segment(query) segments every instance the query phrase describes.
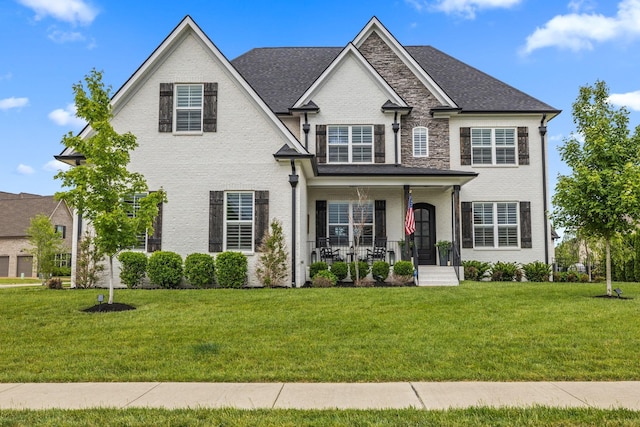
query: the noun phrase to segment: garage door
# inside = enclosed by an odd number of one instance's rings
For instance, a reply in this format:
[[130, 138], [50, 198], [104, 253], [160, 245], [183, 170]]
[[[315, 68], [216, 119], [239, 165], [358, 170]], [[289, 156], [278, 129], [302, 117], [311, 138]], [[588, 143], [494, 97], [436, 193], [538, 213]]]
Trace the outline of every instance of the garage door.
[[0, 256], [0, 277], [8, 277], [9, 269], [9, 256]]
[[24, 274], [24, 277], [33, 277], [33, 256], [18, 256], [17, 261], [17, 277], [22, 277]]

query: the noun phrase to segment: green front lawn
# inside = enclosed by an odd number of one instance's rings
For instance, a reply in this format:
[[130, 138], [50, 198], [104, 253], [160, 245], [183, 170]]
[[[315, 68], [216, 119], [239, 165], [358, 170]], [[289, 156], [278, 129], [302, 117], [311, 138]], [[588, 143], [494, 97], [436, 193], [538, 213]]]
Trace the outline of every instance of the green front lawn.
[[640, 284], [617, 284], [631, 300], [593, 298], [604, 293], [604, 284], [479, 283], [466, 281], [459, 287], [431, 288], [371, 288], [211, 290], [115, 290], [116, 301], [138, 307], [133, 311], [89, 314], [80, 311], [95, 304], [97, 295], [105, 290], [51, 290], [40, 287], [0, 289], [0, 362], [0, 382], [138, 381], [285, 382], [303, 381], [312, 382], [437, 381], [640, 380], [640, 321]]

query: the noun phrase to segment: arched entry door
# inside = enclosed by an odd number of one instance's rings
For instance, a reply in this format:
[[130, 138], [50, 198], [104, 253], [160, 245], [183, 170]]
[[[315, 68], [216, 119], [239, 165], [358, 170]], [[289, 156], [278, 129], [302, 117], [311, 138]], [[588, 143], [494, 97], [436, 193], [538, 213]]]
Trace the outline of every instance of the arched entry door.
[[418, 263], [421, 265], [435, 265], [436, 261], [435, 242], [436, 242], [435, 229], [435, 206], [427, 203], [416, 203], [414, 206], [414, 212], [416, 229], [414, 235], [414, 244], [416, 245], [418, 256]]

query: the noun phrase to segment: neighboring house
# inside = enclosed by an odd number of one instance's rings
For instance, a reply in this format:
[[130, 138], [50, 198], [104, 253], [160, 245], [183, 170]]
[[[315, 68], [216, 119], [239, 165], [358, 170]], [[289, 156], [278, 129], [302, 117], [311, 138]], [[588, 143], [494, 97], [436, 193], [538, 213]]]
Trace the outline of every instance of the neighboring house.
[[[308, 263], [332, 254], [339, 258], [364, 257], [376, 247], [384, 248], [380, 256], [389, 261], [401, 258], [402, 247], [416, 246], [419, 265], [436, 265], [435, 241], [451, 240], [453, 249], [452, 265], [460, 265], [460, 260], [551, 262], [553, 247], [547, 212], [546, 125], [560, 111], [431, 47], [401, 45], [375, 17], [343, 48], [261, 48], [228, 61], [190, 17], [186, 17], [112, 97], [115, 131], [134, 133], [140, 146], [132, 153], [130, 169], [144, 174], [151, 189], [164, 188], [169, 198], [162, 208], [155, 235], [148, 238], [145, 250], [172, 250], [184, 256], [196, 252], [215, 254], [226, 250], [241, 251], [249, 256], [250, 283], [256, 283], [254, 275], [260, 241], [272, 218], [282, 221], [290, 254], [293, 286], [301, 286], [308, 278]], [[409, 193], [412, 197], [416, 226], [413, 245], [405, 243], [404, 223]], [[83, 161], [82, 154], [64, 150], [57, 158], [72, 165]], [[357, 204], [357, 188], [368, 195], [364, 204]], [[355, 240], [358, 253], [351, 255]], [[88, 137], [90, 128], [80, 134]]]
[[[2, 215], [0, 221], [0, 277], [33, 277], [37, 275], [36, 266], [33, 257], [29, 252], [31, 245], [28, 240], [27, 229], [29, 228], [31, 219], [40, 214], [47, 215], [55, 228], [62, 235], [70, 253], [72, 242], [72, 233], [73, 219], [70, 211], [64, 202], [55, 200], [53, 196], [43, 196], [25, 193], [16, 194], [4, 192], [0, 192], [0, 211]], [[59, 254], [59, 263], [71, 263], [69, 254]]]

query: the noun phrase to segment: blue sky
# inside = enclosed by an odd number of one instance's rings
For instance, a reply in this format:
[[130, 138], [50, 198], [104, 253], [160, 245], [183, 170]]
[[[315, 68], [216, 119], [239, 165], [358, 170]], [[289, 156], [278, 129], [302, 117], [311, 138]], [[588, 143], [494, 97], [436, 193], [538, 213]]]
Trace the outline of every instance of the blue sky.
[[615, 105], [626, 105], [630, 112], [631, 128], [640, 122], [640, 0], [468, 0], [264, 1], [198, 1], [192, 0], [147, 2], [110, 0], [0, 0], [0, 145], [0, 191], [25, 192], [48, 195], [60, 190], [60, 183], [52, 178], [59, 166], [52, 157], [62, 151], [61, 138], [66, 132], [78, 132], [83, 126], [74, 116], [72, 87], [94, 68], [104, 71], [104, 81], [116, 91], [186, 15], [191, 15], [227, 58], [232, 59], [255, 47], [284, 46], [346, 46], [374, 15], [405, 45], [431, 45], [563, 111], [549, 126], [550, 191], [554, 188], [556, 174], [568, 172], [559, 159], [557, 148], [573, 130], [571, 107], [580, 86], [593, 83], [598, 79], [607, 81]]

